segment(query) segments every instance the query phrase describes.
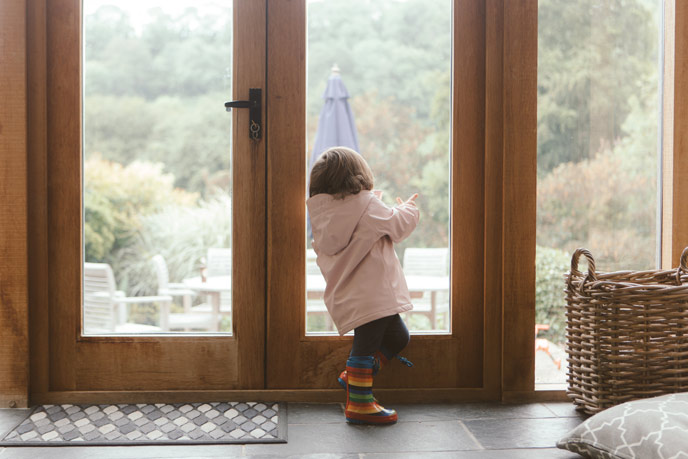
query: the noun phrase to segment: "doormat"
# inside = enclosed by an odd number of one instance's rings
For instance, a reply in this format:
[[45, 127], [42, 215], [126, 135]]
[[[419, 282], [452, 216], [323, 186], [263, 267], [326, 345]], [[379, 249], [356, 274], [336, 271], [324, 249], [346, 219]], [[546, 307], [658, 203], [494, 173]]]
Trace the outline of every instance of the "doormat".
[[42, 405], [35, 407], [24, 420], [0, 440], [0, 446], [65, 446], [88, 445], [112, 446], [131, 445], [262, 443], [287, 443], [287, 419], [286, 404], [280, 403], [236, 402], [212, 402], [207, 403], [79, 405]]

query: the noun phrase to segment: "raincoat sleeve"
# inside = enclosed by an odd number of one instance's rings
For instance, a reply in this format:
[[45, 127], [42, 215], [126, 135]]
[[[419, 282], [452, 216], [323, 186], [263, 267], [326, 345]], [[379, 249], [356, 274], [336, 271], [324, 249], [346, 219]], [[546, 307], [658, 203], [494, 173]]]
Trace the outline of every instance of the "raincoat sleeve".
[[419, 210], [414, 206], [404, 203], [392, 208], [388, 207], [379, 199], [373, 198], [370, 203], [368, 210], [367, 220], [373, 229], [377, 237], [389, 236], [394, 243], [399, 243], [409, 236], [417, 226], [419, 219]]

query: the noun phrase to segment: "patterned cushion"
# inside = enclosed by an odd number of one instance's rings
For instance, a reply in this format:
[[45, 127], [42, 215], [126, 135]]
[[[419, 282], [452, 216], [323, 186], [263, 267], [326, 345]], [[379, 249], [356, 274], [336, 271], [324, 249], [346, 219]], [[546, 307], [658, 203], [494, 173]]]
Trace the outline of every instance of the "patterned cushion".
[[688, 458], [688, 392], [632, 401], [613, 407], [596, 414], [575, 428], [556, 444], [559, 448], [578, 453], [587, 458], [621, 459]]

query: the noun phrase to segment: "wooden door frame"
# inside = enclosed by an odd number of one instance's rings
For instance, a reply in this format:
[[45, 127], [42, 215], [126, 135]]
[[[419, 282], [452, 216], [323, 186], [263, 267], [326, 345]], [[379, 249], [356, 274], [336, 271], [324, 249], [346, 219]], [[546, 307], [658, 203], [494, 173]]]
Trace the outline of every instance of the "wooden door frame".
[[663, 111], [662, 188], [662, 227], [661, 244], [663, 269], [671, 269], [678, 266], [682, 250], [688, 246], [688, 200], [684, 197], [688, 196], [688, 130], [688, 74], [688, 3], [677, 0], [667, 0], [665, 4], [664, 17], [664, 33], [665, 41], [664, 56]]
[[0, 407], [26, 407], [28, 402], [29, 367], [28, 280], [29, 272], [27, 238], [28, 231], [27, 180], [27, 116], [26, 97], [31, 93], [27, 89], [27, 71], [26, 56], [28, 48], [26, 30], [26, 0], [0, 1], [0, 60], [3, 68], [0, 74], [0, 140]]
[[[81, 336], [81, 310], [69, 305], [81, 304], [82, 250], [81, 219], [81, 16], [79, 0], [36, 0], [25, 4], [29, 91], [26, 97], [28, 116], [28, 165], [29, 230], [26, 234], [31, 262], [26, 282], [29, 293], [31, 356], [30, 399], [32, 403], [78, 402], [97, 399], [108, 401], [147, 400], [190, 400], [200, 391], [215, 394], [234, 390], [260, 390], [264, 384], [264, 366], [254, 364], [264, 355], [264, 297], [265, 285], [264, 262], [265, 194], [263, 141], [254, 144], [244, 135], [248, 130], [248, 113], [238, 112], [233, 123], [234, 140], [244, 139], [248, 147], [235, 152], [233, 164], [234, 224], [232, 241], [235, 259], [242, 259], [241, 273], [234, 272], [233, 293], [234, 300], [257, 298], [257, 306], [244, 301], [234, 307], [235, 334], [232, 338], [215, 336], [135, 337]], [[245, 56], [263, 55], [265, 43], [265, 2], [236, 2], [233, 43], [245, 43], [242, 48], [234, 47], [234, 67]], [[234, 79], [233, 98], [246, 98], [249, 87], [264, 87], [265, 59], [244, 60], [241, 74]], [[147, 359], [116, 358], [121, 352], [155, 356]], [[115, 356], [110, 365], [101, 364], [103, 353]], [[240, 15], [255, 18], [250, 21], [236, 21]], [[169, 379], [169, 371], [174, 370], [175, 378]], [[228, 372], [233, 366], [244, 370]], [[237, 228], [241, 221], [247, 226]]]
[[[501, 400], [503, 392], [516, 393], [532, 390], [534, 383], [534, 358], [533, 335], [535, 292], [535, 233], [530, 228], [535, 224], [537, 68], [537, 0], [454, 0], [452, 139], [453, 162], [452, 215], [452, 334], [443, 336], [414, 336], [406, 354], [421, 365], [426, 354], [443, 364], [443, 376], [454, 373], [454, 385], [437, 387], [430, 383], [428, 388], [384, 389], [386, 381], [392, 388], [412, 377], [398, 369], [385, 370], [394, 374], [389, 378], [379, 377], [382, 389], [375, 389], [390, 401]], [[292, 266], [305, 266], [305, 241], [293, 235], [305, 234], [305, 206], [299, 204], [304, 198], [305, 170], [305, 98], [306, 0], [287, 2], [268, 0], [268, 65], [281, 71], [268, 73], [268, 277], [268, 387], [300, 390], [313, 381], [323, 387], [335, 386], [335, 374], [345, 361], [352, 341], [346, 337], [305, 337], [305, 279], [294, 272]], [[340, 389], [332, 389], [336, 401], [340, 398]], [[441, 361], [439, 354], [456, 357]], [[315, 362], [309, 368], [299, 362]], [[463, 372], [462, 365], [475, 371]], [[422, 379], [425, 375], [416, 373], [415, 378]]]
[[[513, 99], [520, 95], [533, 95], [535, 90], [536, 42], [531, 39], [537, 34], [536, 1], [455, 0], [455, 19], [458, 23], [468, 18], [460, 12], [469, 11], [484, 17], [475, 26], [464, 30], [455, 39], [471, 38], [484, 46], [477, 53], [470, 46], [461, 49], [479, 65], [464, 68], [483, 95], [472, 101], [479, 104], [470, 124], [483, 128], [478, 136], [469, 132], [467, 140], [454, 132], [453, 151], [470, 143], [481, 153], [471, 159], [483, 168], [486, 182], [479, 191], [483, 206], [473, 208], [474, 218], [484, 218], [484, 256], [471, 276], [480, 289], [462, 293], [482, 297], [484, 328], [472, 338], [483, 343], [483, 383], [481, 388], [461, 389], [430, 389], [420, 398], [426, 400], [499, 399], [505, 390], [532, 391], [532, 371], [523, 379], [519, 366], [525, 362], [532, 369], [533, 351], [530, 338], [521, 345], [507, 329], [502, 332], [502, 315], [517, 318], [509, 324], [521, 323], [530, 331], [533, 304], [526, 284], [518, 284], [516, 290], [505, 295], [503, 286], [512, 286], [522, 277], [528, 277], [527, 270], [516, 275], [516, 266], [503, 261], [503, 253], [511, 248], [511, 253], [526, 253], [535, 247], [520, 243], [525, 230], [516, 223], [531, 219], [534, 223], [534, 215], [508, 213], [517, 197], [535, 183], [516, 166], [534, 164], [535, 149], [528, 150], [535, 140], [535, 127], [531, 115], [529, 127], [522, 131], [512, 123], [515, 108], [522, 109]], [[19, 275], [13, 282], [17, 292], [11, 292], [18, 314], [27, 315], [31, 304], [31, 321], [13, 335], [13, 345], [19, 345], [28, 338], [30, 326], [31, 354], [23, 354], [20, 367], [26, 370], [31, 362], [30, 387], [21, 371], [13, 371], [9, 381], [2, 381], [0, 389], [4, 395], [12, 384], [23, 388], [18, 395], [12, 395], [14, 404], [23, 405], [40, 402], [210, 399], [220, 396], [230, 399], [244, 398], [290, 400], [329, 400], [339, 396], [339, 390], [178, 391], [153, 393], [146, 391], [52, 391], [47, 373], [49, 366], [59, 362], [60, 356], [51, 354], [47, 343], [49, 323], [44, 311], [50, 298], [54, 298], [54, 286], [60, 275], [49, 263], [54, 249], [48, 242], [47, 233], [51, 238], [60, 230], [53, 225], [60, 218], [47, 211], [47, 194], [58, 193], [50, 199], [65, 199], [65, 191], [48, 176], [46, 147], [59, 148], [65, 136], [46, 121], [58, 105], [52, 94], [66, 89], [65, 97], [75, 90], [67, 82], [50, 80], [50, 63], [46, 56], [51, 41], [47, 35], [56, 32], [46, 29], [45, 0], [33, 2], [11, 0], [16, 7], [13, 14], [2, 16], [8, 23], [19, 24], [21, 35], [22, 13], [30, 20], [26, 29], [27, 45], [4, 28], [5, 36], [12, 36], [18, 49], [25, 45], [28, 52], [28, 83], [33, 90], [23, 95], [27, 101], [29, 147], [22, 146], [20, 136], [11, 143], [21, 157], [25, 150], [28, 164], [26, 198], [29, 202], [28, 228], [15, 237], [28, 241], [30, 276]], [[278, 10], [277, 2], [270, 0], [269, 28], [289, 25], [289, 12]], [[268, 109], [267, 128], [278, 113], [280, 104], [271, 97]], [[466, 260], [454, 260], [453, 276], [462, 275]], [[467, 107], [454, 104], [453, 116], [472, 115]], [[269, 167], [275, 167], [276, 145], [268, 145]], [[290, 82], [274, 80], [274, 72], [268, 78], [272, 90]], [[20, 218], [25, 208], [16, 200], [10, 209]], [[299, 139], [288, 147], [298, 149], [299, 155], [304, 151]], [[15, 166], [4, 155], [0, 160], [2, 167]], [[526, 98], [525, 103], [535, 110], [536, 98]], [[270, 210], [269, 218], [280, 217], [274, 205]], [[390, 393], [405, 396], [408, 391], [389, 389]], [[530, 33], [523, 42], [519, 32], [528, 29]], [[10, 361], [7, 351], [2, 351], [2, 363]], [[455, 87], [455, 100], [460, 100], [461, 87]], [[3, 275], [15, 268], [2, 264]], [[518, 40], [522, 46], [514, 46], [506, 38]], [[481, 184], [467, 181], [464, 185], [469, 188]], [[29, 303], [21, 299], [31, 290]], [[510, 184], [509, 193], [505, 193], [504, 183]], [[21, 244], [12, 249], [22, 253]], [[53, 327], [50, 333], [59, 333], [60, 329]], [[18, 176], [22, 181], [21, 159]], [[294, 57], [304, 59], [300, 50]], [[272, 275], [270, 285], [279, 279]], [[275, 324], [272, 315], [267, 322]], [[270, 182], [271, 192], [276, 184]]]
[[[45, 152], [50, 141], [46, 132], [48, 107], [45, 14], [45, 0], [6, 0], [0, 3], [0, 59], [4, 65], [0, 83], [0, 99], [8, 102], [0, 107], [0, 219], [0, 302], [0, 407], [21, 407], [31, 403], [80, 401], [87, 402], [168, 400], [172, 401], [209, 400], [213, 398], [302, 401], [340, 400], [340, 391], [286, 390], [217, 391], [164, 393], [155, 397], [149, 392], [122, 392], [54, 393], [47, 390], [45, 369], [51, 364], [47, 344], [47, 317], [38, 315], [50, 297], [46, 279], [54, 274], [47, 263], [49, 229], [46, 200], [48, 182]], [[477, 394], [512, 400], [531, 399], [535, 394], [531, 380], [533, 355], [532, 334], [522, 341], [512, 334], [515, 328], [531, 329], [535, 290], [520, 281], [533, 282], [525, 261], [535, 259], [528, 230], [534, 234], [535, 224], [532, 201], [524, 205], [526, 213], [516, 213], [524, 198], [534, 200], [535, 176], [533, 172], [535, 125], [530, 120], [525, 128], [517, 126], [523, 106], [533, 111], [537, 101], [533, 99], [536, 46], [532, 37], [537, 32], [536, 0], [483, 0], [485, 12], [485, 107], [484, 111], [485, 181], [497, 186], [485, 189], [484, 268], [485, 336], [494, 337], [492, 341], [484, 339], [484, 379], [494, 386]], [[688, 242], [688, 203], [681, 199], [688, 183], [688, 162], [680, 152], [688, 131], [688, 116], [683, 108], [688, 88], [688, 71], [681, 71], [688, 63], [688, 8], [676, 0], [667, 1], [667, 38], [665, 84], [664, 226], [663, 245], [666, 260], [673, 259]], [[453, 400], [475, 396], [450, 390], [427, 391], [428, 398]], [[454, 0], [457, 7], [469, 6], [478, 0]], [[529, 95], [522, 105], [518, 104], [518, 95]], [[670, 140], [673, 154], [666, 155]], [[272, 22], [279, 19], [271, 9]], [[530, 110], [525, 118], [533, 120]]]

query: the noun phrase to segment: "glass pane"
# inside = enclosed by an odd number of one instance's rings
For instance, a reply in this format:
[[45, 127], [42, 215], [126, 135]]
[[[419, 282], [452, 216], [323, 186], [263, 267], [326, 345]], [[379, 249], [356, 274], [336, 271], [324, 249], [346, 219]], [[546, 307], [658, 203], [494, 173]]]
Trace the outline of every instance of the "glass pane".
[[222, 104], [231, 97], [232, 42], [232, 0], [207, 0], [181, 1], [159, 0], [83, 0], [84, 48], [84, 245], [85, 260], [83, 334], [190, 332], [232, 332], [231, 299], [231, 119]]
[[654, 269], [658, 263], [658, 185], [661, 85], [661, 22], [663, 5], [661, 0], [582, 0], [574, 2], [566, 0], [539, 0], [538, 101], [538, 162], [536, 292], [536, 383], [562, 383], [566, 382], [564, 273], [569, 270], [572, 252], [579, 247], [589, 248], [596, 260], [597, 269], [602, 271]]
[[[411, 332], [448, 332], [450, 328], [449, 285], [450, 110], [451, 100], [451, 30], [452, 0], [326, 0], [308, 0], [307, 94], [307, 163], [309, 167], [326, 148], [341, 145], [355, 149], [365, 158], [375, 175], [375, 188], [383, 191], [382, 200], [390, 207], [395, 205], [396, 196], [406, 199], [417, 191], [421, 218], [419, 225], [409, 238], [394, 247], [404, 269], [415, 310], [402, 315]], [[309, 230], [307, 237], [307, 332], [311, 334], [337, 333], [323, 301], [324, 280], [316, 263]], [[329, 110], [348, 105], [351, 114], [335, 123], [329, 123]], [[326, 88], [342, 83], [349, 96], [325, 98], [324, 93], [334, 94]], [[346, 131], [347, 122], [354, 125], [355, 134]]]

